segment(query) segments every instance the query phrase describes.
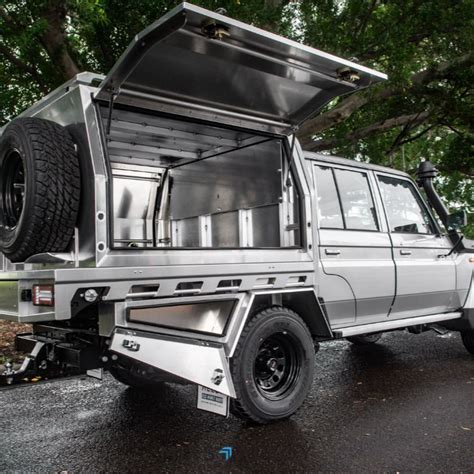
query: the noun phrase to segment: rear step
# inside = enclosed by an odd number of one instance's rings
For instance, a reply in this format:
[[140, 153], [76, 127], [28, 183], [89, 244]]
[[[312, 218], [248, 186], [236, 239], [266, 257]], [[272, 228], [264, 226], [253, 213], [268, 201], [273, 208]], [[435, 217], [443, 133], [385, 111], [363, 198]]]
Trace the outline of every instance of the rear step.
[[444, 313], [405, 319], [391, 320], [369, 324], [343, 328], [333, 330], [333, 333], [336, 338], [348, 337], [357, 335], [388, 331], [389, 330], [402, 328], [419, 325], [435, 323], [450, 320], [457, 319], [462, 317], [462, 312], [452, 312], [448, 313]]

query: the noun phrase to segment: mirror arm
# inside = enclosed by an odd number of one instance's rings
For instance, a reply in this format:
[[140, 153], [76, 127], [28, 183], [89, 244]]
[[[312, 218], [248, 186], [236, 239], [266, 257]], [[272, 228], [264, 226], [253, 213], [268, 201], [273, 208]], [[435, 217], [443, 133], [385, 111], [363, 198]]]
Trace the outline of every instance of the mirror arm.
[[462, 242], [465, 236], [457, 234], [459, 235], [459, 239], [458, 240], [454, 245], [450, 251], [446, 254], [442, 255], [438, 255], [438, 258], [446, 258], [452, 255], [458, 248]]

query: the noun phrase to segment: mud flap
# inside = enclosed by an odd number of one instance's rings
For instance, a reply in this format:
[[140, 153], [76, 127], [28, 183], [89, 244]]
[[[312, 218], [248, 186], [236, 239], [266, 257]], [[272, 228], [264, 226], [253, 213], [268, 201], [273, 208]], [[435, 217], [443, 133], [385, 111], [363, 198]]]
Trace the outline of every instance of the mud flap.
[[115, 329], [110, 349], [114, 352], [149, 365], [225, 395], [235, 398], [235, 392], [230, 373], [228, 361], [222, 345], [210, 342], [187, 339], [120, 329]]
[[229, 413], [229, 397], [218, 392], [210, 389], [206, 387], [199, 385], [197, 395], [197, 408], [206, 411], [227, 417]]

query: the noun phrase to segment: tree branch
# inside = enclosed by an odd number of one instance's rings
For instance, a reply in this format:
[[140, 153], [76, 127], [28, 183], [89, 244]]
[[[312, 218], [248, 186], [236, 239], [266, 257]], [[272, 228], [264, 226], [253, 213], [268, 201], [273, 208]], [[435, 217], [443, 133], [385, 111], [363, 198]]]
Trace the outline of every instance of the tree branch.
[[309, 147], [305, 147], [309, 151], [319, 151], [332, 149], [342, 144], [350, 144], [355, 143], [360, 140], [383, 132], [399, 126], [402, 126], [408, 124], [412, 127], [420, 124], [427, 119], [430, 113], [427, 110], [416, 114], [404, 115], [394, 117], [372, 124], [369, 126], [359, 129], [349, 134], [342, 138], [333, 138], [323, 139], [312, 142]]
[[411, 86], [407, 89], [389, 86], [382, 88], [372, 96], [356, 93], [343, 100], [334, 108], [306, 122], [297, 133], [303, 146], [311, 146], [312, 136], [342, 122], [347, 119], [355, 112], [363, 107], [370, 102], [377, 102], [402, 93], [407, 94], [415, 88], [441, 78], [445, 78], [453, 69], [473, 62], [473, 53], [469, 53], [449, 61], [443, 62], [416, 73], [411, 76]]
[[414, 135], [400, 141], [398, 145], [399, 146], [409, 143], [416, 140], [427, 133], [438, 125], [440, 124], [436, 123], [433, 124], [426, 127], [422, 130]]
[[443, 122], [440, 123], [445, 126], [458, 135], [459, 137], [464, 138], [465, 135], [461, 132], [451, 125], [447, 123]]
[[365, 95], [357, 94], [353, 94], [344, 100], [332, 109], [306, 122], [298, 131], [298, 136], [303, 145], [312, 141], [312, 136], [337, 124], [342, 122], [351, 116], [356, 111], [368, 103], [369, 99]]
[[365, 15], [355, 33], [354, 36], [358, 39], [364, 34], [368, 24], [369, 20], [371, 17], [376, 7], [378, 6], [379, 2], [378, 0], [372, 0], [371, 4], [367, 10]]
[[409, 133], [413, 126], [413, 121], [409, 122], [407, 122], [395, 139], [390, 148], [387, 154], [390, 158], [393, 153], [400, 145], [400, 144], [405, 136]]
[[[474, 179], [474, 173], [472, 167], [457, 164], [455, 170], [463, 175], [468, 178]], [[437, 168], [440, 172], [449, 174], [453, 172], [453, 170], [452, 166], [439, 163], [438, 165], [437, 163]]]
[[405, 125], [400, 133], [396, 138], [390, 148], [387, 152], [387, 156], [392, 156], [395, 151], [401, 146], [407, 143], [414, 141], [422, 136], [438, 125], [440, 121], [436, 121], [430, 125], [414, 135], [405, 138], [416, 125], [416, 121], [409, 122]]
[[38, 70], [34, 67], [29, 65], [16, 56], [13, 52], [4, 45], [0, 43], [0, 54], [2, 55], [13, 64], [23, 71], [30, 75], [38, 84], [42, 92], [46, 93], [49, 92], [49, 89], [43, 80], [42, 76], [39, 74]]
[[473, 63], [474, 54], [471, 52], [455, 58], [449, 61], [445, 61], [432, 66], [415, 74], [411, 78], [411, 82], [415, 85], [422, 85], [433, 81], [434, 80], [445, 78], [449, 73], [451, 71], [461, 66], [464, 66]]

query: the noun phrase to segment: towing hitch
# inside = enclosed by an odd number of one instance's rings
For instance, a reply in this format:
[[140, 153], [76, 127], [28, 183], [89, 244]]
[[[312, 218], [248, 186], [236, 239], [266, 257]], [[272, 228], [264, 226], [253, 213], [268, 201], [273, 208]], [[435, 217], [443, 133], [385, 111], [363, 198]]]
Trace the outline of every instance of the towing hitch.
[[[89, 370], [103, 367], [100, 349], [96, 345], [77, 342], [65, 337], [61, 337], [57, 332], [54, 337], [48, 337], [44, 335], [30, 334], [21, 334], [16, 336], [15, 343], [16, 349], [24, 353], [28, 353], [19, 369], [15, 370], [12, 363], [6, 362], [4, 371], [0, 375], [0, 386], [10, 385], [29, 381], [36, 378], [48, 379], [67, 376], [78, 375], [85, 373]], [[64, 331], [63, 336], [67, 335], [68, 331]]]
[[18, 370], [13, 370], [13, 364], [9, 362], [6, 363], [4, 372], [0, 376], [0, 386], [5, 385], [11, 385], [22, 381], [32, 375], [39, 375], [40, 371], [47, 369], [47, 364], [46, 360], [47, 354], [47, 347], [46, 343], [39, 341], [35, 341], [35, 345], [29, 355], [25, 357], [21, 366]]

